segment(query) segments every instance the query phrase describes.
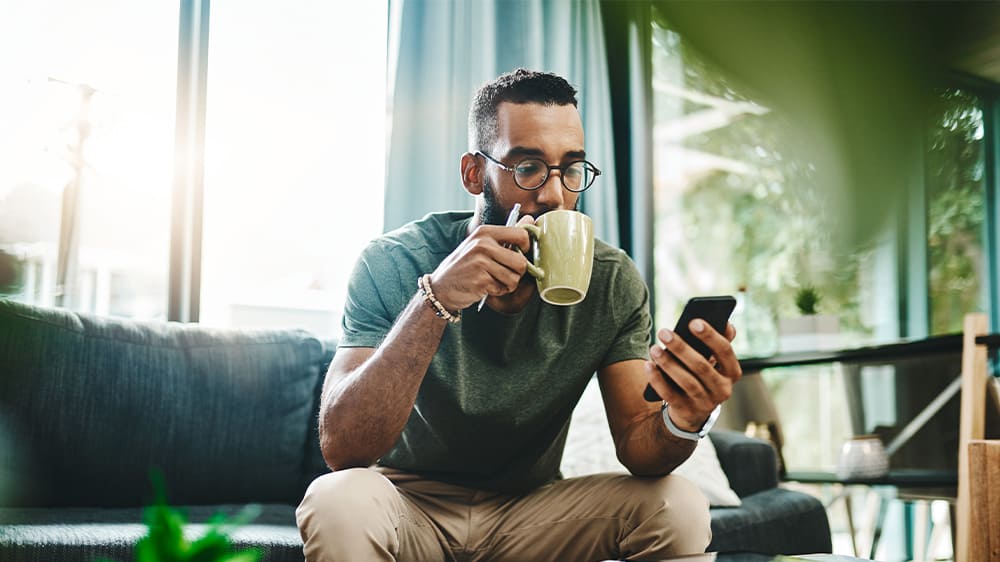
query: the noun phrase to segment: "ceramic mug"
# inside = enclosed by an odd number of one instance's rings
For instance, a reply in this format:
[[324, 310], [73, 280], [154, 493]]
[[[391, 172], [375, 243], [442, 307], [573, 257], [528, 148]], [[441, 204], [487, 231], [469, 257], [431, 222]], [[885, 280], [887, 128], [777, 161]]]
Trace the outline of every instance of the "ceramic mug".
[[581, 212], [567, 210], [559, 210], [545, 213], [533, 224], [520, 225], [529, 232], [532, 238], [531, 254], [533, 261], [528, 267], [529, 273], [535, 277], [540, 296], [544, 301], [554, 305], [566, 306], [580, 303], [585, 297], [589, 287], [592, 271], [594, 242], [592, 220]]

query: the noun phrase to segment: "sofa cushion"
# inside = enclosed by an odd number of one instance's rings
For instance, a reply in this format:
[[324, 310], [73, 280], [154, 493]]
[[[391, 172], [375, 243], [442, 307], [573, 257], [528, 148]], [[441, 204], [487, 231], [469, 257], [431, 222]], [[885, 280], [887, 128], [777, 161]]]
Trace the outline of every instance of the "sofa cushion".
[[822, 552], [830, 552], [832, 547], [830, 530], [826, 512], [821, 502], [814, 497], [800, 492], [778, 488], [773, 488], [744, 497], [739, 508], [711, 508], [711, 527], [713, 535], [708, 551], [726, 552], [749, 551], [767, 554], [800, 554]]
[[673, 470], [673, 474], [684, 477], [695, 483], [708, 500], [711, 506], [720, 507], [738, 507], [742, 501], [731, 487], [728, 479], [720, 464], [712, 439], [700, 439], [691, 455], [682, 463]]
[[38, 506], [142, 506], [151, 500], [150, 469], [157, 466], [164, 474], [171, 504], [262, 502], [297, 503], [302, 494], [307, 436], [323, 350], [321, 342], [299, 330], [214, 330], [196, 325], [108, 318], [0, 301], [0, 411], [11, 435], [14, 451], [0, 452], [0, 475], [14, 479], [15, 497], [0, 498], [0, 504]]
[[[0, 508], [0, 560], [37, 561], [108, 559], [122, 561], [134, 559], [134, 546], [147, 532], [141, 508], [102, 509], [98, 508]], [[263, 562], [303, 561], [302, 543], [296, 525], [293, 505], [263, 505], [260, 515], [249, 524], [238, 528], [230, 534], [234, 548], [240, 550], [250, 547], [257, 547], [264, 551]], [[190, 541], [203, 536], [207, 528], [205, 524], [215, 514], [232, 515], [240, 510], [240, 506], [223, 505], [219, 506], [188, 506], [178, 508], [190, 523], [185, 528], [185, 535]]]
[[739, 432], [728, 430], [718, 429], [711, 432], [710, 436], [714, 444], [721, 467], [727, 476], [730, 486], [741, 498], [758, 492], [776, 487], [778, 483], [777, 453], [769, 442], [759, 439], [749, 437]]

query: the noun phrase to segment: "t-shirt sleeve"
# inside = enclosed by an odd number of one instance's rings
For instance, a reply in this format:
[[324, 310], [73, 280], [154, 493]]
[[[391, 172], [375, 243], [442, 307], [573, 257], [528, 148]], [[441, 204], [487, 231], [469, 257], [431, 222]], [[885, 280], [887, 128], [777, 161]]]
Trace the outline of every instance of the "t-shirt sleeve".
[[399, 274], [391, 265], [391, 259], [384, 247], [374, 244], [367, 247], [355, 265], [349, 280], [342, 321], [342, 335], [338, 343], [339, 347], [378, 347], [388, 334], [399, 312], [400, 291]]
[[623, 263], [619, 270], [612, 287], [615, 296], [612, 300], [612, 313], [616, 323], [620, 327], [608, 351], [601, 364], [601, 368], [624, 360], [641, 359], [648, 359], [652, 324], [649, 306], [649, 292], [634, 263], [623, 254]]

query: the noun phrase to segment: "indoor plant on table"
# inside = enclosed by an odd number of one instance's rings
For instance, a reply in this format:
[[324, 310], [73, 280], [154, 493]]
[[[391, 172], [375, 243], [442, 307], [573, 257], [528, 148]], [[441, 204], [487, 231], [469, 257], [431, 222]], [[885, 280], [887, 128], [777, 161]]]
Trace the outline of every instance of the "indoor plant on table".
[[839, 345], [839, 316], [831, 314], [819, 314], [819, 305], [823, 297], [814, 285], [808, 284], [798, 288], [795, 294], [795, 305], [800, 315], [791, 317], [780, 317], [778, 329], [779, 337], [778, 348], [782, 352], [811, 351], [833, 349]]

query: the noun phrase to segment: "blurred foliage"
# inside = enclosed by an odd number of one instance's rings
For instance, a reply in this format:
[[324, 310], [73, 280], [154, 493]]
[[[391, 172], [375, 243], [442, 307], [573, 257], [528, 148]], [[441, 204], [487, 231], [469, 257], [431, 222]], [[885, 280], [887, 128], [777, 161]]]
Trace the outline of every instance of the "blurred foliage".
[[147, 535], [137, 543], [135, 553], [136, 562], [256, 562], [262, 558], [262, 552], [258, 549], [234, 551], [229, 536], [232, 530], [249, 522], [258, 516], [260, 508], [254, 505], [248, 506], [230, 519], [221, 514], [214, 516], [208, 523], [206, 532], [202, 537], [192, 542], [187, 540], [184, 536], [185, 517], [181, 512], [168, 506], [166, 502], [165, 487], [161, 473], [154, 472], [151, 477], [153, 481], [155, 496], [154, 504], [144, 510], [144, 519], [149, 529]]
[[[859, 332], [866, 330], [859, 317], [858, 274], [871, 249], [859, 242], [849, 250], [834, 237], [845, 221], [834, 211], [835, 197], [817, 181], [818, 171], [807, 150], [803, 150], [788, 115], [778, 110], [760, 114], [744, 114], [728, 125], [685, 138], [682, 146], [745, 164], [750, 173], [717, 172], [699, 179], [682, 194], [683, 227], [696, 259], [712, 259], [730, 271], [732, 287], [739, 287], [751, 298], [756, 313], [764, 317], [750, 320], [748, 337], [764, 340], [744, 343], [753, 354], [766, 353], [769, 345], [762, 333], [775, 331], [776, 317], [797, 314], [795, 295], [799, 287], [811, 286], [824, 295], [828, 309], [837, 311], [843, 327]], [[653, 29], [659, 48], [653, 57], [664, 57], [654, 64], [654, 79], [670, 79], [655, 74], [656, 68], [668, 65], [667, 59], [682, 60], [684, 89], [735, 102], [751, 102], [726, 75], [669, 30]], [[704, 108], [686, 101], [681, 111], [686, 115]], [[671, 101], [660, 96], [653, 105], [663, 110]], [[657, 291], [661, 298], [669, 298], [666, 291]], [[670, 116], [659, 114], [657, 123]]]
[[995, 2], [879, 2], [861, 1], [815, 2], [731, 1], [697, 2], [661, 0], [653, 2], [653, 18], [681, 34], [689, 48], [722, 72], [742, 93], [784, 115], [793, 126], [784, 133], [816, 169], [811, 179], [827, 200], [826, 211], [835, 214], [840, 222], [833, 241], [849, 250], [873, 240], [892, 219], [892, 210], [903, 207], [919, 169], [913, 166], [922, 151], [923, 120], [936, 88], [949, 82], [949, 74], [966, 53], [971, 41], [983, 34], [995, 34], [990, 26], [1000, 13]]
[[[749, 323], [755, 332], [775, 329], [767, 322], [795, 311], [795, 288], [813, 285], [824, 297], [824, 308], [839, 314], [842, 328], [863, 338], [872, 331], [861, 319], [861, 301], [872, 282], [896, 286], [896, 279], [869, 279], [878, 244], [892, 234], [893, 218], [908, 216], [911, 193], [926, 200], [931, 334], [960, 331], [963, 313], [982, 309], [984, 202], [983, 122], [980, 100], [964, 91], [938, 86], [953, 79], [944, 70], [945, 56], [961, 22], [977, 11], [964, 4], [954, 11], [942, 4], [843, 3], [659, 2], [654, 4], [654, 80], [672, 79], [675, 86], [724, 100], [765, 104], [771, 112], [742, 114], [726, 126], [684, 138], [683, 147], [745, 164], [750, 173], [720, 171], [697, 179], [682, 196], [684, 228], [696, 259], [725, 263], [733, 278], [718, 288], [739, 287], [763, 317]], [[653, 105], [657, 122], [706, 109], [696, 101], [658, 94]], [[670, 76], [656, 75], [657, 68], [668, 68]]]
[[956, 89], [948, 89], [941, 92], [936, 101], [930, 124], [927, 160], [928, 209], [927, 234], [929, 277], [931, 334], [961, 332], [964, 313], [983, 310], [981, 290], [985, 273], [983, 269], [985, 262], [983, 243], [985, 212], [985, 188], [983, 115], [980, 100], [969, 93]]

